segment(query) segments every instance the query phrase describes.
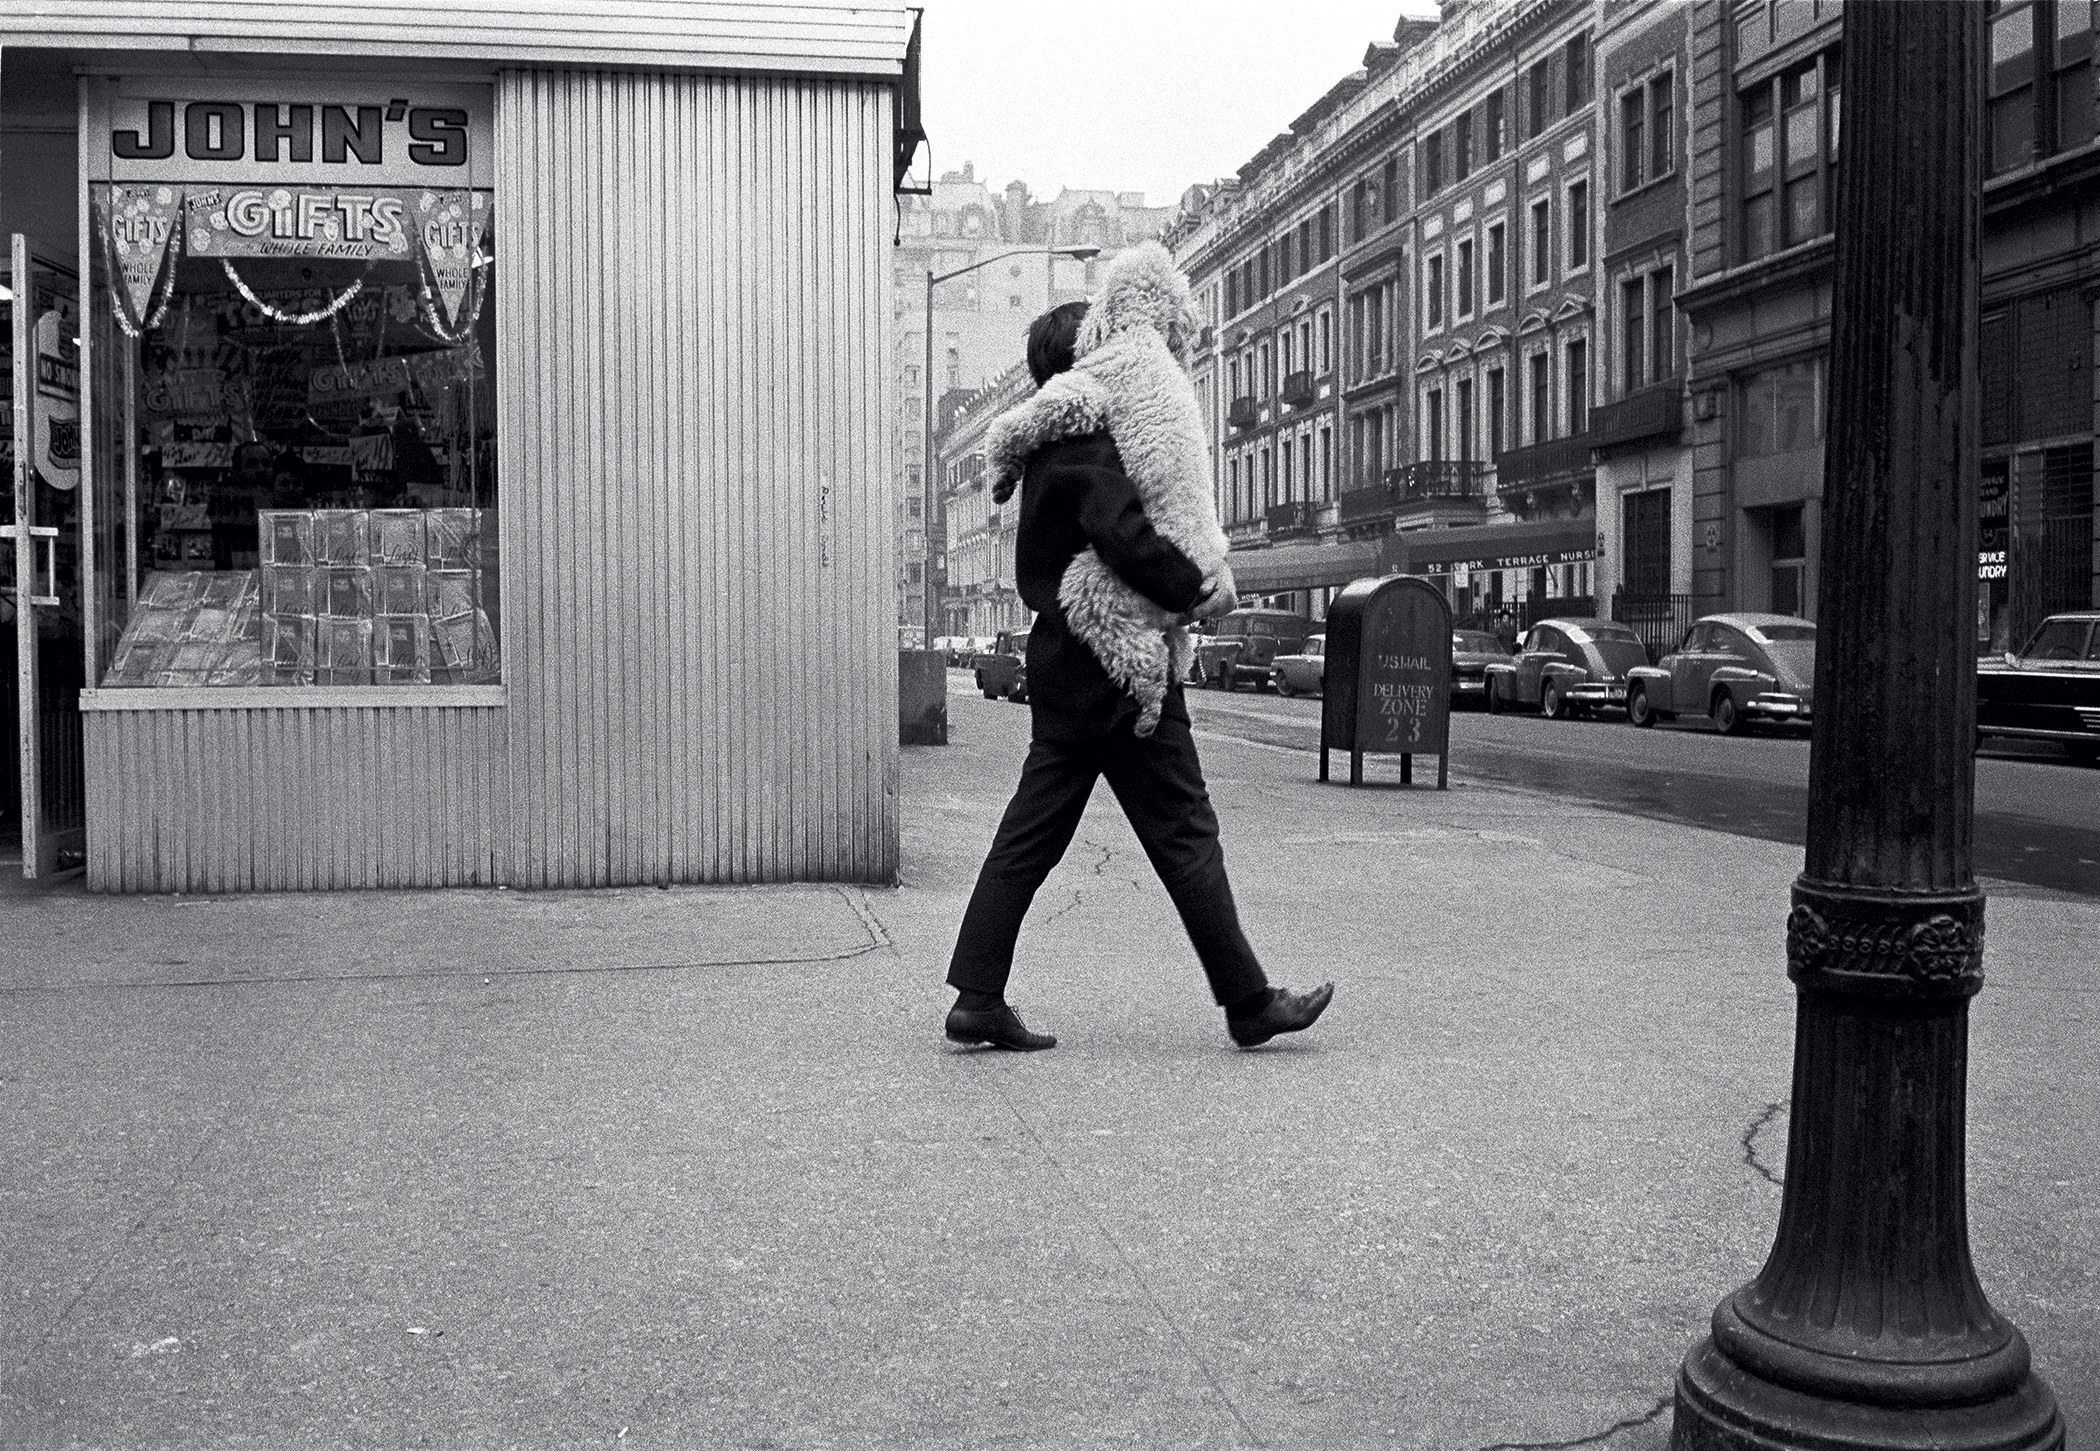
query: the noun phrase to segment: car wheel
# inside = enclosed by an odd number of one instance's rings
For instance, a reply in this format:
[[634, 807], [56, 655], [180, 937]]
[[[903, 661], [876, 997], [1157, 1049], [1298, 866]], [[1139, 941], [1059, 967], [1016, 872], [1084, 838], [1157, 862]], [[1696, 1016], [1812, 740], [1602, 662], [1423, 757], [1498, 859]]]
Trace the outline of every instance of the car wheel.
[[1295, 695], [1296, 691], [1285, 677], [1279, 674], [1272, 677], [1272, 684], [1275, 690], [1279, 695], [1287, 698]]
[[1737, 735], [1743, 731], [1747, 722], [1735, 703], [1731, 692], [1725, 689], [1716, 693], [1710, 714], [1718, 731], [1725, 735]]
[[1657, 714], [1650, 705], [1645, 687], [1637, 684], [1629, 689], [1627, 705], [1628, 720], [1638, 728], [1651, 728], [1656, 724]]
[[987, 700], [992, 700], [997, 699], [997, 692], [988, 687], [980, 687], [983, 698]]
[[1546, 719], [1563, 720], [1568, 716], [1568, 710], [1564, 696], [1558, 682], [1550, 679], [1542, 685], [1540, 712]]

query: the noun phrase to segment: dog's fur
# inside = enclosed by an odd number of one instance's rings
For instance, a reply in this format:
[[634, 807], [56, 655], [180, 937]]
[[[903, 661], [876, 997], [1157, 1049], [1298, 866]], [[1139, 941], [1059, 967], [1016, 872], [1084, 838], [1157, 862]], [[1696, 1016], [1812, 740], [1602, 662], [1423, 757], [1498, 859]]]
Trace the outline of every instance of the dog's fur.
[[[1148, 241], [1115, 257], [1079, 331], [1073, 368], [1049, 380], [1034, 396], [993, 422], [988, 438], [995, 501], [1004, 502], [1021, 478], [1029, 455], [1053, 440], [1108, 430], [1153, 527], [1231, 596], [1226, 537], [1217, 519], [1207, 445], [1197, 400], [1186, 370], [1186, 352], [1199, 324], [1187, 283], [1162, 245]], [[1058, 596], [1071, 630], [1093, 650], [1110, 676], [1140, 702], [1137, 736], [1155, 730], [1170, 682], [1185, 677], [1194, 653], [1183, 619], [1163, 610], [1119, 578], [1089, 546], [1075, 557], [1061, 579]]]

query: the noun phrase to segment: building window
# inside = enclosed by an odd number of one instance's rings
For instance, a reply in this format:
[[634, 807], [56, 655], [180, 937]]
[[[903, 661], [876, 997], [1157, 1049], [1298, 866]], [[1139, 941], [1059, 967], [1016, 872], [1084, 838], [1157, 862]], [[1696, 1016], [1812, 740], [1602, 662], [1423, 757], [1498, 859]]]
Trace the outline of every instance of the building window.
[[1368, 183], [1360, 178], [1350, 189], [1349, 198], [1348, 240], [1352, 244], [1359, 242], [1367, 235]]
[[1821, 441], [1823, 422], [1822, 393], [1822, 362], [1820, 358], [1770, 368], [1745, 376], [1738, 388], [1738, 426], [1735, 453], [1742, 457], [1759, 457], [1815, 448]]
[[1776, 614], [1800, 616], [1804, 613], [1805, 541], [1802, 505], [1795, 504], [1771, 509], [1770, 514], [1771, 565], [1769, 609]]
[[1649, 352], [1653, 379], [1660, 380], [1676, 376], [1676, 312], [1674, 300], [1674, 268], [1665, 266], [1651, 274], [1651, 331]]
[[2095, 139], [2093, 68], [2093, 0], [2057, 0], [2052, 61], [2052, 88], [2054, 92], [2053, 149], [2059, 151], [2082, 146]]
[[1427, 328], [1432, 330], [1442, 327], [1444, 319], [1444, 258], [1440, 254], [1428, 258], [1426, 264], [1425, 297], [1427, 312]]
[[1487, 372], [1487, 412], [1488, 452], [1490, 460], [1505, 450], [1506, 387], [1504, 369], [1494, 368]]
[[1489, 94], [1485, 101], [1483, 135], [1483, 161], [1493, 162], [1502, 156], [1508, 146], [1505, 89], [1499, 88]]
[[1422, 171], [1424, 196], [1433, 196], [1443, 188], [1443, 132], [1439, 130], [1429, 134], [1422, 143]]
[[1294, 340], [1290, 329], [1286, 327], [1281, 333], [1279, 342], [1280, 352], [1280, 372], [1285, 378], [1294, 372]]
[[1460, 317], [1469, 317], [1475, 312], [1475, 295], [1474, 242], [1468, 238], [1457, 244], [1456, 277], [1457, 295], [1456, 314]]
[[1427, 395], [1425, 413], [1423, 446], [1428, 460], [1433, 462], [1442, 461], [1444, 436], [1443, 417], [1444, 396], [1441, 389], [1430, 389]]
[[1622, 394], [1630, 394], [1642, 387], [1647, 378], [1644, 357], [1647, 324], [1643, 300], [1648, 280], [1637, 276], [1621, 285], [1622, 353]]
[[1505, 226], [1499, 222], [1489, 227], [1486, 266], [1486, 292], [1488, 304], [1492, 306], [1504, 300], [1506, 265]]
[[1568, 414], [1568, 433], [1572, 436], [1588, 432], [1588, 398], [1587, 345], [1583, 339], [1567, 343], [1566, 354]]
[[1535, 444], [1547, 441], [1550, 433], [1550, 356], [1544, 352], [1533, 354], [1530, 360], [1531, 442]]
[[1474, 455], [1475, 433], [1475, 413], [1474, 384], [1471, 379], [1460, 379], [1456, 385], [1456, 420], [1458, 457], [1463, 462], [1470, 462]]
[[1384, 289], [1373, 289], [1366, 294], [1366, 326], [1368, 371], [1374, 375], [1384, 372], [1384, 341], [1385, 322]]
[[2093, 81], [2093, 5], [2089, 0], [2008, 0], [1993, 7], [1989, 82], [1989, 167], [1992, 175], [2022, 166], [2044, 156], [2090, 143], [2095, 134]]
[[1742, 98], [1743, 133], [1741, 174], [1743, 179], [1742, 245], [1744, 260], [1754, 260], [1773, 251], [1775, 210], [1774, 193], [1776, 147], [1771, 84], [1763, 84]]
[[1324, 263], [1332, 259], [1335, 253], [1335, 230], [1336, 206], [1331, 203], [1321, 209], [1318, 220], [1319, 245], [1319, 260]]
[[1674, 172], [1674, 79], [1672, 71], [1665, 71], [1650, 81], [1648, 89], [1651, 115], [1649, 170], [1650, 180], [1659, 178]]
[[1568, 271], [1580, 270], [1588, 265], [1589, 225], [1588, 182], [1577, 182], [1567, 189], [1567, 231]]
[[1276, 502], [1275, 491], [1275, 470], [1273, 449], [1268, 445], [1264, 445], [1260, 450], [1261, 478], [1261, 496], [1259, 508], [1263, 510]]
[[1266, 298], [1273, 290], [1271, 276], [1271, 249], [1265, 246], [1258, 249], [1255, 256], [1256, 277], [1255, 284], [1256, 297]]
[[1332, 309], [1324, 309], [1317, 315], [1318, 349], [1318, 371], [1323, 376], [1332, 372]]
[[1285, 438], [1280, 441], [1278, 452], [1280, 456], [1280, 480], [1281, 490], [1278, 502], [1291, 502], [1294, 497], [1294, 457], [1295, 451], [1292, 439]]
[[1621, 125], [1620, 163], [1622, 192], [1630, 192], [1642, 186], [1646, 180], [1645, 165], [1647, 157], [1645, 130], [1647, 110], [1645, 93], [1637, 87], [1622, 95], [1620, 101]]
[[1548, 121], [1551, 71], [1550, 59], [1541, 59], [1530, 68], [1527, 74], [1526, 139], [1534, 138], [1544, 133]]
[[1381, 224], [1388, 224], [1398, 219], [1401, 209], [1401, 201], [1398, 184], [1398, 154], [1387, 155], [1382, 168], [1381, 192], [1382, 206], [1380, 217]]
[[1990, 136], [1990, 169], [1993, 174], [2026, 165], [2035, 154], [2035, 4], [2023, 0], [2002, 7], [1990, 22], [1990, 67], [1988, 121]]
[[1565, 56], [1567, 78], [1565, 115], [1571, 116], [1590, 104], [1593, 97], [1591, 73], [1591, 55], [1588, 35], [1577, 34], [1566, 43]]
[[1258, 398], [1265, 400], [1271, 396], [1273, 373], [1273, 345], [1265, 339], [1259, 346], [1256, 381]]
[[1531, 209], [1532, 227], [1532, 284], [1537, 287], [1550, 282], [1551, 264], [1551, 236], [1550, 199], [1541, 199], [1533, 204]]
[[1453, 173], [1455, 181], [1464, 181], [1470, 176], [1472, 169], [1472, 116], [1470, 110], [1459, 114], [1450, 124], [1453, 153]]

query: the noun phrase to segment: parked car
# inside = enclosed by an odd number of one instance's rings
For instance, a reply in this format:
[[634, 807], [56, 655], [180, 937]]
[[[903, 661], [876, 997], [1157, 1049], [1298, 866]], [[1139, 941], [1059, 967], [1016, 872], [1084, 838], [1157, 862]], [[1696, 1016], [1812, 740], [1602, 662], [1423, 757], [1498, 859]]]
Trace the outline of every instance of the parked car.
[[1452, 636], [1451, 703], [1455, 707], [1464, 700], [1485, 706], [1486, 701], [1485, 669], [1489, 664], [1511, 660], [1510, 652], [1493, 633], [1481, 630], [1462, 629], [1454, 631]]
[[1307, 636], [1302, 653], [1276, 655], [1272, 660], [1270, 670], [1270, 686], [1279, 694], [1287, 697], [1301, 693], [1322, 694], [1324, 685], [1324, 633]]
[[1647, 652], [1636, 634], [1625, 625], [1598, 618], [1550, 618], [1533, 625], [1514, 656], [1487, 662], [1483, 668], [1487, 709], [1491, 712], [1533, 707], [1552, 720], [1627, 705], [1628, 671], [1647, 663]]
[[1811, 719], [1815, 664], [1816, 626], [1796, 617], [1760, 613], [1732, 613], [1702, 617], [1691, 626], [1679, 648], [1652, 666], [1640, 666], [1628, 672], [1627, 715], [1636, 726], [1650, 727], [1659, 719], [1705, 713], [1723, 734], [1738, 734], [1752, 720], [1807, 723]]
[[2063, 742], [2073, 758], [2089, 765], [2100, 764], [2100, 610], [2048, 616], [2022, 650], [1980, 662], [1977, 684], [1978, 741], [1991, 736]]
[[1029, 631], [1008, 631], [997, 634], [989, 653], [976, 657], [975, 682], [986, 700], [1002, 696], [1014, 702], [1027, 701], [1026, 654]]
[[1288, 611], [1249, 608], [1235, 611], [1215, 621], [1215, 633], [1197, 638], [1191, 682], [1229, 691], [1250, 680], [1258, 689], [1268, 683], [1270, 668], [1277, 654], [1301, 653], [1310, 630], [1309, 622], [1303, 617]]

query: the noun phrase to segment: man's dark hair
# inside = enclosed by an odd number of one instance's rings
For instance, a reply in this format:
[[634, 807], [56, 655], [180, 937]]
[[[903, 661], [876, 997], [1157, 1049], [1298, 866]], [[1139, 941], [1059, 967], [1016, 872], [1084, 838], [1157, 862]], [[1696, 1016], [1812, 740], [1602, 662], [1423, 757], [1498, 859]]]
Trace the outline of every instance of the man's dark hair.
[[1030, 325], [1027, 335], [1026, 360], [1032, 377], [1038, 387], [1073, 366], [1076, 342], [1080, 327], [1088, 311], [1088, 302], [1074, 301], [1062, 304], [1037, 317]]

